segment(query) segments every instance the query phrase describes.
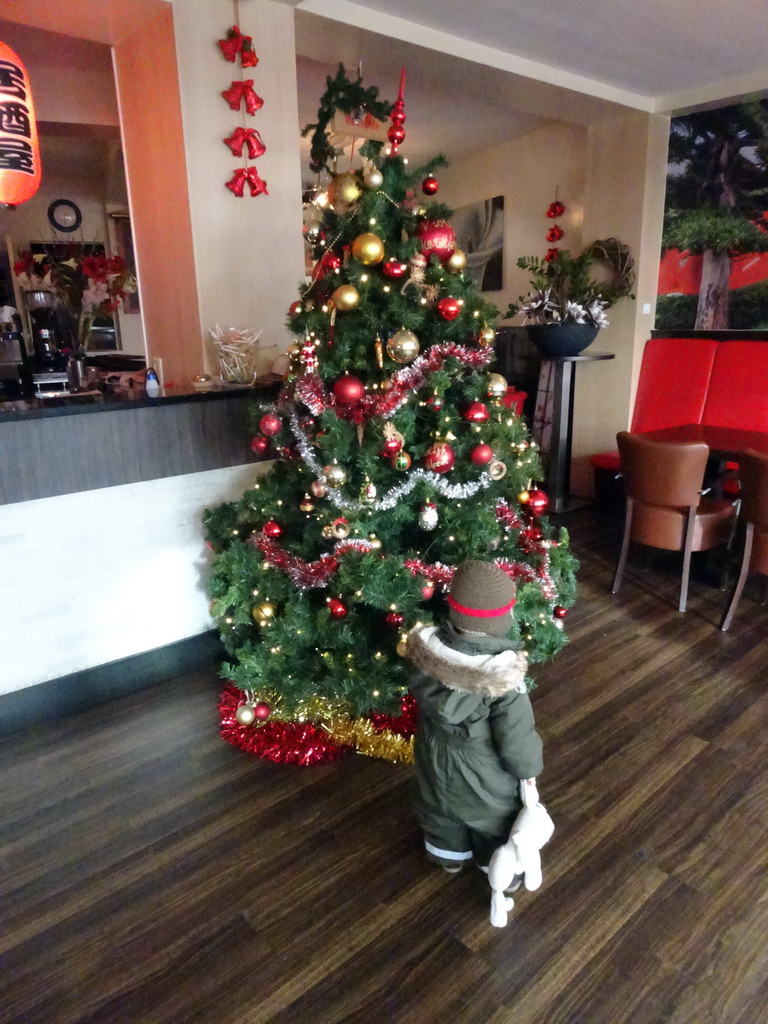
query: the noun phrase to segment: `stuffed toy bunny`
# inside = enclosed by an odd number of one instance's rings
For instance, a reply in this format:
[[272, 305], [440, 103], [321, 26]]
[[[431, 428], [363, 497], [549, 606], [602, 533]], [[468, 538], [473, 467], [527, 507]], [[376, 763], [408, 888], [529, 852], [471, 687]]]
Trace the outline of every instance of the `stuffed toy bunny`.
[[554, 824], [544, 806], [539, 802], [538, 793], [534, 780], [521, 780], [520, 787], [523, 806], [512, 827], [507, 842], [494, 852], [489, 863], [488, 876], [492, 891], [490, 921], [494, 927], [505, 927], [508, 920], [508, 913], [514, 905], [514, 899], [505, 895], [505, 890], [511, 887], [516, 876], [523, 876], [523, 882], [527, 891], [533, 891], [541, 885], [542, 879], [540, 851], [554, 833]]

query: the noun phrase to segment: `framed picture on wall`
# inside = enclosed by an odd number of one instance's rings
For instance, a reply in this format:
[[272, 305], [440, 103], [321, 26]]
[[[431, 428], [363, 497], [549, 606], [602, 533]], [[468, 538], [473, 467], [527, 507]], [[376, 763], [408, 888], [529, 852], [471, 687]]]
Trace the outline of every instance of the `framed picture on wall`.
[[502, 290], [503, 283], [504, 196], [498, 196], [461, 207], [454, 211], [450, 221], [456, 235], [456, 245], [467, 254], [466, 273], [470, 275], [476, 287], [485, 292]]

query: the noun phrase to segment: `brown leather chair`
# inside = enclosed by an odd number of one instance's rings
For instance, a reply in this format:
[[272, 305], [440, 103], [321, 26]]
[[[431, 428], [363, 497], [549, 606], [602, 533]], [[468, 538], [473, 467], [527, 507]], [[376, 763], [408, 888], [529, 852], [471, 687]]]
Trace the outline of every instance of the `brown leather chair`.
[[[740, 518], [745, 522], [745, 538], [739, 575], [731, 594], [720, 626], [721, 630], [728, 630], [750, 570], [768, 577], [768, 456], [748, 450], [740, 453], [738, 459], [741, 488], [741, 501]], [[763, 595], [764, 603], [768, 586], [767, 579]]]
[[671, 443], [652, 440], [623, 430], [617, 437], [627, 501], [623, 541], [612, 587], [613, 594], [619, 590], [630, 542], [636, 542], [666, 550], [683, 551], [683, 562], [679, 609], [683, 613], [686, 608], [692, 551], [705, 551], [730, 541], [735, 520], [735, 509], [731, 501], [702, 497], [701, 492], [709, 451], [708, 445], [701, 443]]

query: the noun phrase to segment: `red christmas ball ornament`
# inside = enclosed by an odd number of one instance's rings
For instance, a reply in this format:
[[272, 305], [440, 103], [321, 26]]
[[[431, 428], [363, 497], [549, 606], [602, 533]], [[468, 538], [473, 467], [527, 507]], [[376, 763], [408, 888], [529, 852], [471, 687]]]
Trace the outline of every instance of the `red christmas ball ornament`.
[[562, 606], [558, 605], [553, 608], [553, 616], [558, 619], [564, 619], [567, 613], [567, 609]]
[[432, 175], [428, 175], [423, 181], [421, 186], [422, 190], [425, 195], [434, 195], [439, 190], [439, 181]]
[[391, 437], [385, 439], [382, 448], [382, 456], [389, 458], [394, 458], [401, 450], [403, 446], [403, 440], [399, 437]]
[[483, 403], [479, 401], [473, 401], [465, 408], [462, 414], [463, 419], [469, 422], [476, 423], [484, 423], [488, 421], [489, 417], [489, 412], [487, 406]]
[[343, 619], [348, 613], [348, 609], [344, 603], [338, 598], [328, 598], [327, 602], [330, 614], [334, 619]]
[[426, 405], [436, 411], [442, 410], [443, 402], [443, 398], [437, 393], [435, 393], [426, 400]]
[[298, 300], [293, 302], [289, 308], [289, 315], [292, 317], [296, 315], [302, 311], [302, 307], [301, 302]]
[[548, 506], [548, 497], [544, 492], [538, 489], [529, 490], [528, 507], [537, 515], [542, 515], [546, 510]]
[[400, 629], [403, 625], [405, 620], [403, 614], [396, 612], [390, 612], [385, 617], [385, 622], [388, 628], [395, 630]]
[[551, 219], [555, 219], [561, 216], [566, 211], [564, 206], [560, 201], [556, 200], [551, 203], [547, 211], [546, 216]]
[[486, 443], [481, 443], [474, 448], [471, 453], [470, 456], [472, 462], [477, 465], [487, 465], [493, 458], [493, 449]]
[[333, 393], [338, 403], [344, 406], [353, 406], [358, 405], [365, 395], [365, 385], [360, 379], [346, 373], [345, 375], [337, 380], [333, 386]]
[[435, 585], [433, 580], [429, 579], [425, 579], [423, 584], [420, 589], [424, 600], [429, 600], [433, 597], [435, 590]]
[[455, 460], [454, 453], [450, 445], [444, 442], [437, 442], [429, 448], [425, 454], [425, 464], [429, 470], [441, 474], [447, 472], [453, 467]]
[[331, 250], [327, 250], [316, 264], [312, 276], [314, 281], [319, 281], [327, 275], [340, 269], [342, 265], [341, 257]]
[[271, 706], [265, 702], [261, 701], [254, 706], [254, 717], [261, 721], [265, 721], [271, 714]]
[[449, 321], [455, 320], [459, 315], [461, 311], [461, 307], [458, 301], [452, 297], [445, 297], [440, 299], [437, 305], [438, 312], [443, 319]]
[[389, 279], [399, 279], [405, 276], [408, 269], [407, 264], [395, 258], [388, 258], [382, 265], [382, 271]]
[[398, 147], [405, 140], [405, 131], [401, 126], [392, 124], [387, 132], [387, 138], [389, 142]]
[[280, 431], [282, 426], [282, 422], [280, 417], [273, 413], [266, 413], [261, 417], [259, 425], [263, 434], [269, 436], [276, 436]]
[[273, 520], [269, 520], [264, 525], [261, 532], [266, 536], [275, 539], [281, 536], [283, 529], [280, 524]]
[[442, 262], [448, 259], [456, 248], [456, 239], [454, 229], [444, 219], [422, 220], [417, 227], [416, 232], [421, 244], [421, 254], [428, 259], [434, 254]]
[[265, 453], [269, 446], [269, 442], [267, 438], [261, 435], [258, 435], [253, 438], [250, 443], [251, 450], [257, 455], [261, 455]]

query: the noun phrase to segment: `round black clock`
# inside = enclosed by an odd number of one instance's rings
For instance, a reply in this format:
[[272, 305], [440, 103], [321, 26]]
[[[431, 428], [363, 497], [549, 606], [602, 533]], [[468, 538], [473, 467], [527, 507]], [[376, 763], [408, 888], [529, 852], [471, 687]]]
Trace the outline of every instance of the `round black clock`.
[[80, 209], [74, 202], [64, 199], [52, 201], [48, 208], [48, 220], [57, 231], [68, 233], [76, 231], [82, 223], [82, 215]]

